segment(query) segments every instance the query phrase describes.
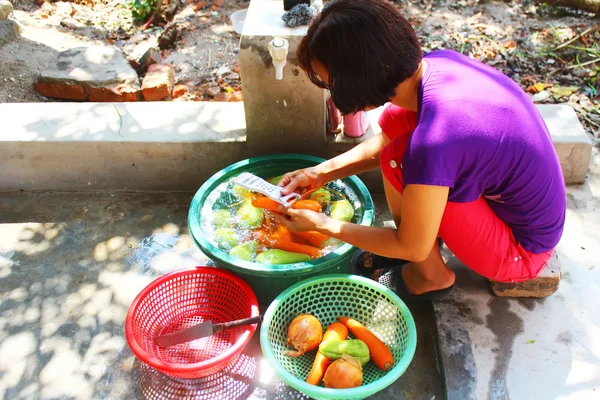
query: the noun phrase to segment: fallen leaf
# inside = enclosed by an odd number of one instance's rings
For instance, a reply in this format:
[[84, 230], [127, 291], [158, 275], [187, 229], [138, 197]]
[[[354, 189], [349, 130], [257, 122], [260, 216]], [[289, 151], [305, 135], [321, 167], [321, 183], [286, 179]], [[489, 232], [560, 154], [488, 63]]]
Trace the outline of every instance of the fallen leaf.
[[533, 340], [529, 340], [525, 343], [528, 344], [533, 344], [537, 341]]
[[559, 98], [570, 95], [579, 90], [579, 87], [573, 86], [557, 86], [550, 88], [550, 90], [553, 94], [555, 98]]
[[585, 247], [581, 246], [579, 247], [583, 250], [585, 250]]
[[525, 90], [529, 93], [535, 94], [541, 92], [549, 86], [545, 83], [537, 83], [535, 84], [530, 86]]

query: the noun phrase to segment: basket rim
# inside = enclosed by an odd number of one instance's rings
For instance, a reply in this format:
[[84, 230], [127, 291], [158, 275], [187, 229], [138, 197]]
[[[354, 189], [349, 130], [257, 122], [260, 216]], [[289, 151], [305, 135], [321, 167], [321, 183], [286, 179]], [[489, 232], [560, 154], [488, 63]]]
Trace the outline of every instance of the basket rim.
[[[326, 159], [305, 154], [287, 153], [281, 153], [264, 156], [254, 157], [242, 160], [220, 170], [211, 176], [195, 193], [190, 204], [188, 215], [188, 228], [190, 235], [197, 246], [203, 252], [220, 263], [226, 263], [228, 269], [238, 272], [255, 276], [272, 277], [280, 277], [287, 276], [292, 272], [294, 277], [311, 274], [326, 268], [333, 262], [341, 257], [351, 254], [356, 248], [348, 243], [344, 243], [326, 256], [302, 263], [281, 264], [274, 267], [235, 258], [216, 246], [202, 234], [202, 229], [199, 218], [202, 207], [210, 189], [220, 181], [237, 175], [246, 167], [268, 163], [276, 163], [280, 161], [289, 162], [298, 161], [317, 165]], [[366, 186], [357, 176], [353, 175], [344, 179], [357, 188], [357, 194], [364, 197], [364, 212], [360, 225], [371, 226], [375, 218], [375, 209], [372, 197]]]
[[260, 313], [258, 303], [256, 296], [248, 284], [238, 276], [228, 271], [213, 267], [207, 266], [196, 266], [196, 267], [177, 270], [161, 276], [152, 281], [138, 294], [129, 307], [126, 319], [125, 329], [126, 339], [129, 346], [133, 352], [140, 360], [153, 367], [164, 372], [171, 373], [191, 373], [216, 367], [233, 359], [237, 354], [241, 352], [250, 340], [257, 328], [257, 324], [247, 325], [244, 332], [240, 337], [232, 346], [221, 354], [217, 356], [204, 361], [190, 364], [174, 363], [163, 361], [149, 354], [138, 344], [133, 334], [133, 318], [141, 302], [150, 292], [163, 283], [174, 279], [181, 276], [198, 274], [220, 276], [230, 279], [236, 283], [245, 293], [248, 296], [252, 314], [248, 317], [257, 317]]
[[[365, 277], [348, 274], [328, 274], [304, 280], [285, 290], [272, 302], [265, 313], [260, 331], [260, 341], [264, 356], [282, 380], [288, 385], [313, 398], [347, 399], [364, 398], [370, 396], [387, 387], [401, 377], [412, 361], [416, 350], [417, 340], [416, 326], [413, 316], [404, 302], [390, 289], [379, 283]], [[360, 387], [348, 389], [332, 389], [311, 385], [293, 375], [280, 365], [276, 359], [268, 338], [268, 330], [274, 314], [280, 303], [305, 287], [332, 280], [343, 280], [360, 284], [376, 290], [387, 296], [398, 308], [405, 317], [408, 329], [408, 341], [406, 350], [401, 358], [396, 361], [395, 365], [387, 374], [376, 381]]]

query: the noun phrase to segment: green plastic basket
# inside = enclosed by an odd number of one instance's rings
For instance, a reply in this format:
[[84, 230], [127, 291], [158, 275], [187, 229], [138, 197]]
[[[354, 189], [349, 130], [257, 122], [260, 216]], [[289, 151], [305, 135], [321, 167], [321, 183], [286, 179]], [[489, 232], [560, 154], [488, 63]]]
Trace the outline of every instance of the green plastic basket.
[[[260, 340], [264, 356], [286, 384], [315, 399], [362, 399], [370, 396], [392, 384], [404, 373], [413, 358], [416, 347], [416, 329], [413, 317], [404, 302], [391, 290], [372, 280], [358, 276], [337, 274], [310, 278], [289, 288], [278, 296], [266, 311], [260, 332]], [[331, 389], [307, 384], [305, 380], [311, 369], [315, 355], [315, 351], [298, 358], [291, 358], [284, 354], [290, 349], [286, 344], [288, 328], [293, 318], [302, 313], [309, 313], [318, 318], [324, 330], [340, 316], [348, 316], [362, 323], [385, 343], [391, 351], [395, 360], [393, 368], [386, 372], [378, 369], [371, 361], [363, 367], [363, 386], [351, 389]]]
[[[226, 252], [221, 250], [210, 240], [202, 229], [202, 219], [207, 216], [201, 212], [206, 205], [212, 206], [210, 195], [218, 186], [243, 172], [250, 172], [266, 178], [276, 176], [291, 171], [316, 165], [325, 160], [313, 156], [296, 154], [277, 154], [244, 160], [229, 166], [215, 174], [203, 184], [194, 197], [190, 206], [188, 220], [189, 231], [194, 241], [204, 254], [215, 261], [217, 267], [227, 269], [239, 276], [252, 288], [260, 303], [265, 307], [284, 290], [295, 284], [311, 277], [339, 273], [347, 273], [350, 259], [356, 248], [348, 243], [344, 243], [329, 254], [309, 262], [279, 265], [271, 265], [245, 261], [232, 257]], [[353, 176], [342, 180], [357, 196], [361, 206], [355, 209], [354, 223], [371, 226], [374, 219], [374, 204], [367, 188], [358, 177]]]

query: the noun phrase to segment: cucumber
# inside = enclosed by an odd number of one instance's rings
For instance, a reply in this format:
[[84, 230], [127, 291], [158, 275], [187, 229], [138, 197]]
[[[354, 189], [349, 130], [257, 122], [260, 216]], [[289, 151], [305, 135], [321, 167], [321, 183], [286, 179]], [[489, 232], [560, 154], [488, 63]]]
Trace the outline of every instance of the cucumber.
[[274, 265], [281, 264], [292, 264], [294, 263], [310, 261], [310, 256], [304, 254], [288, 252], [281, 250], [275, 249], [271, 249], [263, 252], [256, 256], [256, 262], [264, 264], [270, 264]]

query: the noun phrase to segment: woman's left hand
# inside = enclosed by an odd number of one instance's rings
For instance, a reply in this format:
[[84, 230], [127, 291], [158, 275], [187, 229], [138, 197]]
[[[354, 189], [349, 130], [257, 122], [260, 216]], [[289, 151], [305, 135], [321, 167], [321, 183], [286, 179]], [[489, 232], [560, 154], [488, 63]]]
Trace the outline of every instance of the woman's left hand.
[[283, 224], [287, 226], [289, 230], [294, 232], [317, 231], [325, 227], [329, 218], [324, 214], [309, 210], [297, 209], [289, 208], [286, 213], [288, 215], [281, 215], [277, 217]]

